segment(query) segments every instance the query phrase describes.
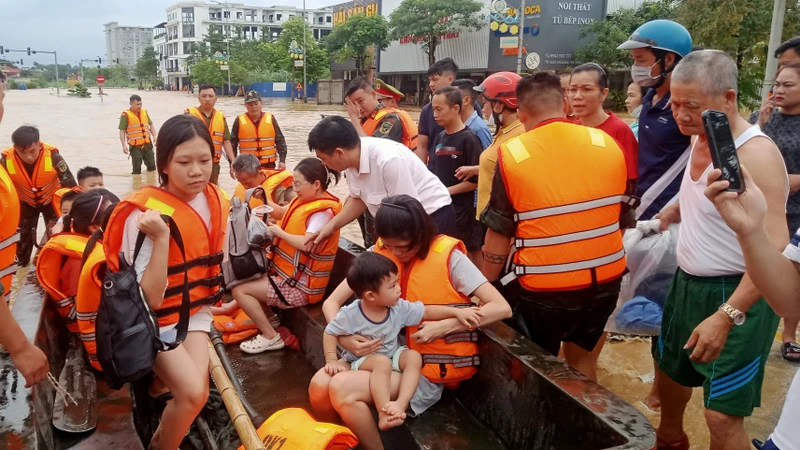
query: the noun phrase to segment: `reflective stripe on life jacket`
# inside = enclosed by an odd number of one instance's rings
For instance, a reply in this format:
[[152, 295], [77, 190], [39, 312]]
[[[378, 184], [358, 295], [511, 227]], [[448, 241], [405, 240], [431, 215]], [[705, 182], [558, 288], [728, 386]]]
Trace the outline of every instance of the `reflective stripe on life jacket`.
[[132, 146], [141, 146], [151, 143], [150, 134], [150, 120], [146, 110], [142, 108], [139, 115], [138, 115], [130, 110], [123, 111], [127, 117], [128, 121], [126, 132], [127, 143]]
[[[321, 301], [325, 293], [338, 248], [339, 234], [338, 229], [324, 244], [322, 248], [316, 253], [309, 253], [298, 250], [284, 240], [276, 238], [273, 244], [273, 253], [270, 265], [279, 276], [289, 285], [297, 288], [308, 295], [311, 304]], [[326, 191], [325, 197], [304, 203], [300, 202], [298, 198], [293, 199], [280, 223], [281, 228], [289, 234], [301, 236], [305, 235], [309, 218], [315, 213], [331, 209], [335, 215], [341, 211], [342, 206], [338, 198]], [[305, 283], [298, 282], [305, 273]]]
[[259, 158], [262, 167], [277, 161], [276, 140], [275, 142], [276, 132], [273, 123], [273, 116], [268, 113], [263, 113], [257, 127], [247, 113], [238, 116], [239, 125], [238, 134], [239, 150], [241, 154], [251, 154]]
[[75, 307], [78, 330], [80, 338], [87, 352], [90, 364], [98, 371], [103, 371], [97, 359], [97, 348], [95, 335], [96, 329], [96, 317], [100, 302], [103, 279], [106, 273], [106, 260], [102, 242], [97, 242], [82, 267], [78, 287], [78, 293], [75, 298]]
[[555, 121], [540, 126], [501, 146], [497, 166], [501, 171], [509, 199], [517, 213], [514, 217], [517, 225], [512, 274], [502, 279], [505, 284], [517, 276], [523, 288], [533, 291], [575, 290], [614, 280], [624, 273], [626, 262], [619, 225], [621, 204], [630, 201], [625, 194], [627, 176], [624, 155], [615, 140], [600, 130], [565, 122]]
[[40, 206], [49, 204], [52, 200], [54, 193], [61, 187], [60, 180], [52, 162], [52, 153], [58, 153], [57, 149], [51, 145], [41, 142], [41, 151], [35, 164], [33, 175], [29, 175], [22, 161], [18, 156], [13, 146], [1, 152], [5, 158], [7, 172], [14, 184], [20, 200], [25, 202], [32, 206]]
[[0, 164], [0, 276], [4, 289], [4, 295], [8, 296], [11, 292], [11, 281], [17, 269], [16, 258], [16, 250], [20, 237], [18, 230], [18, 226], [20, 219], [20, 205], [18, 196], [13, 182], [4, 168]]
[[[262, 173], [266, 176], [266, 180], [261, 185], [267, 195], [273, 202], [278, 203], [274, 196], [275, 191], [278, 187], [291, 188], [293, 180], [293, 174], [286, 170], [262, 169]], [[246, 196], [246, 190], [242, 184], [238, 183], [235, 189], [234, 196], [239, 198], [243, 203]], [[261, 200], [252, 195], [249, 204], [251, 209], [264, 204]]]
[[118, 205], [113, 212], [106, 230], [103, 243], [109, 271], [119, 271], [119, 261], [126, 219], [136, 209], [143, 211], [151, 209], [160, 211], [162, 215], [170, 216], [180, 231], [185, 245], [186, 262], [172, 237], [170, 241], [167, 284], [163, 303], [154, 310], [161, 327], [178, 322], [184, 284], [184, 271], [188, 269], [188, 284], [192, 307], [191, 314], [196, 313], [202, 306], [217, 304], [223, 298], [221, 262], [223, 257], [223, 245], [230, 204], [221, 190], [209, 183], [204, 190], [211, 214], [210, 229], [193, 208], [164, 189], [151, 186], [147, 186], [136, 192]]
[[[287, 408], [276, 412], [259, 427], [258, 434], [265, 448], [276, 450], [346, 450], [358, 447], [359, 440], [350, 429], [340, 425], [318, 422], [308, 413], [300, 408]], [[236, 450], [245, 450], [244, 444]]]
[[49, 239], [40, 252], [36, 266], [36, 273], [39, 284], [44, 288], [50, 298], [55, 304], [61, 316], [65, 319], [68, 329], [74, 333], [79, 333], [74, 296], [67, 296], [62, 287], [61, 276], [61, 271], [66, 258], [73, 258], [81, 260], [88, 240], [87, 236], [71, 233], [60, 233]]
[[61, 201], [64, 194], [70, 191], [76, 192], [80, 192], [81, 189], [80, 186], [77, 186], [72, 188], [63, 188], [59, 189], [54, 193], [52, 203], [57, 216], [62, 218], [61, 209]]
[[225, 343], [237, 343], [254, 336], [259, 333], [258, 327], [252, 320], [243, 310], [239, 310], [234, 316], [220, 315], [215, 315], [213, 319], [213, 324], [216, 329], [222, 333], [222, 338]]
[[372, 136], [383, 118], [390, 113], [396, 113], [401, 119], [403, 130], [402, 144], [413, 151], [417, 148], [418, 132], [418, 126], [407, 112], [402, 110], [383, 106], [373, 117], [369, 117], [362, 125], [362, 127], [367, 136]]
[[[212, 118], [210, 122], [207, 126], [213, 142], [215, 151], [213, 159], [213, 163], [219, 163], [223, 152], [223, 145], [225, 138], [225, 117], [223, 113], [217, 110], [214, 110]], [[193, 107], [185, 110], [185, 113], [189, 114], [201, 120], [204, 124], [208, 123], [205, 115], [198, 107]]]
[[[459, 249], [465, 256], [467, 252], [463, 242], [445, 235], [440, 235], [435, 238], [425, 259], [416, 259], [404, 265], [390, 250], [385, 248], [380, 240], [375, 244], [374, 251], [391, 259], [398, 267], [402, 294], [402, 298], [412, 301], [420, 301], [427, 305], [443, 305], [455, 307], [469, 307], [473, 306], [469, 298], [460, 293], [453, 285], [450, 270], [450, 259], [453, 252]], [[470, 378], [477, 372], [477, 367], [480, 363], [477, 341], [477, 332], [462, 332], [450, 334], [429, 344], [419, 344], [408, 338], [406, 346], [421, 353], [423, 360], [422, 375], [432, 382], [450, 384]], [[407, 336], [411, 336], [419, 327], [407, 327]]]

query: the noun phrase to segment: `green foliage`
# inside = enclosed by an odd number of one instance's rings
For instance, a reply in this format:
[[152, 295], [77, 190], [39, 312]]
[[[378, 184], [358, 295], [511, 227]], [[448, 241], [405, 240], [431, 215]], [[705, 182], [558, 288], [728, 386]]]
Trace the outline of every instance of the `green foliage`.
[[259, 70], [248, 71], [244, 84], [249, 85], [259, 82], [288, 82], [292, 80], [292, 76], [291, 72], [283, 70], [278, 70], [272, 71], [259, 69]]
[[580, 38], [592, 36], [592, 41], [576, 50], [575, 57], [576, 61], [595, 62], [610, 68], [620, 68], [632, 65], [631, 51], [617, 50], [617, 46], [626, 41], [637, 28], [646, 22], [657, 19], [674, 19], [680, 1], [672, 0], [657, 0], [645, 3], [637, 9], [622, 8], [612, 14], [605, 20], [596, 21], [588, 25], [582, 26], [580, 32]]
[[25, 84], [28, 89], [37, 89], [49, 87], [47, 82], [41, 78], [32, 78], [26, 83]]
[[227, 84], [227, 77], [215, 62], [211, 60], [206, 60], [194, 64], [191, 69], [191, 77], [196, 84], [211, 84], [215, 86], [222, 86]]
[[609, 94], [605, 103], [607, 104], [612, 111], [626, 111], [626, 107], [625, 103], [627, 96], [627, 92], [624, 90], [612, 90]]
[[[117, 65], [97, 69], [96, 67], [85, 67], [83, 84], [87, 86], [96, 87], [97, 85], [95, 80], [98, 75], [103, 75], [106, 79], [104, 86], [109, 87], [128, 87], [135, 86], [135, 83], [132, 83], [130, 79], [130, 70], [126, 67]], [[76, 73], [80, 73], [80, 69], [76, 67]]]
[[[56, 69], [55, 64], [49, 64], [45, 65], [34, 62], [33, 64], [34, 72], [39, 72], [41, 77], [48, 82], [52, 82], [56, 81]], [[66, 78], [69, 74], [78, 73], [80, 72], [79, 66], [73, 66], [69, 64], [58, 64], [59, 80], [66, 80]]]
[[77, 83], [73, 88], [68, 89], [67, 95], [71, 96], [75, 96], [81, 98], [89, 98], [91, 95], [86, 87], [81, 83]]
[[191, 49], [190, 55], [187, 59], [187, 65], [192, 66], [196, 63], [207, 60], [218, 52], [223, 55], [227, 53], [227, 44], [220, 25], [213, 24], [208, 27], [208, 32], [200, 43], [193, 43]]
[[157, 74], [159, 62], [153, 47], [148, 47], [141, 58], [137, 61], [135, 70], [134, 72], [137, 78], [141, 81], [147, 81], [152, 84]]
[[472, 0], [403, 0], [399, 7], [390, 14], [389, 18], [390, 40], [398, 40], [407, 36], [411, 36], [417, 39], [428, 56], [429, 65], [436, 61], [435, 52], [441, 40], [441, 36], [450, 33], [469, 30], [479, 30], [486, 24], [481, 12], [483, 5], [480, 1]]
[[18, 84], [16, 80], [14, 79], [9, 79], [7, 85], [8, 88], [11, 89], [18, 89]]
[[[283, 24], [283, 30], [277, 41], [274, 45], [276, 50], [275, 54], [278, 68], [284, 70], [291, 72], [293, 68], [293, 61], [289, 56], [288, 51], [289, 45], [293, 39], [301, 46], [303, 45], [303, 36], [304, 22], [301, 16], [295, 16]], [[313, 37], [310, 27], [305, 27], [306, 45], [306, 69], [308, 82], [312, 83], [321, 78], [326, 78], [330, 76], [330, 63], [328, 53], [325, 49], [322, 49]], [[294, 68], [295, 80], [302, 80], [302, 68]]]
[[370, 47], [374, 45], [374, 52], [386, 49], [390, 42], [388, 35], [388, 23], [382, 15], [369, 16], [358, 14], [348, 18], [345, 23], [334, 27], [333, 31], [326, 39], [326, 44], [328, 51], [336, 53], [337, 59], [344, 60], [351, 58], [357, 58], [357, 66], [362, 73]]

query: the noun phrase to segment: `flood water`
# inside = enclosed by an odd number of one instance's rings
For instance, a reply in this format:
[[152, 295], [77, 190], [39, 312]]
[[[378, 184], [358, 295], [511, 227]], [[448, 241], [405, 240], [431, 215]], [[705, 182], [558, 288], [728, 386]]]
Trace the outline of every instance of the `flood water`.
[[[117, 125], [121, 114], [128, 106], [128, 98], [132, 93], [142, 96], [145, 107], [158, 128], [168, 118], [198, 104], [195, 96], [180, 92], [143, 91], [109, 89], [102, 100], [95, 95], [88, 99], [68, 97], [63, 90], [61, 97], [48, 90], [8, 91], [4, 103], [6, 113], [0, 128], [0, 147], [11, 147], [11, 133], [20, 125], [31, 124], [39, 127], [42, 140], [59, 148], [74, 174], [83, 166], [96, 166], [103, 172], [106, 187], [121, 198], [144, 185], [157, 183], [155, 173], [131, 175], [131, 165], [127, 155], [122, 154]], [[638, 378], [652, 370], [649, 341], [633, 339], [622, 342], [608, 342], [600, 358], [599, 382], [638, 408], [657, 426], [660, 417], [645, 408], [640, 402], [651, 388]], [[312, 156], [306, 143], [308, 132], [320, 120], [320, 114], [346, 114], [343, 107], [293, 103], [283, 99], [264, 99], [264, 109], [274, 114], [286, 138], [288, 146], [287, 166], [291, 169], [301, 159]], [[768, 363], [761, 408], [745, 421], [751, 437], [766, 439], [778, 420], [788, 387], [798, 367], [781, 359], [777, 340]], [[709, 442], [703, 416], [702, 389], [697, 389], [687, 412], [686, 427], [694, 448], [708, 448]], [[21, 378], [4, 370], [0, 380], [4, 400], [28, 396]], [[217, 108], [225, 113], [231, 126], [236, 115], [245, 111], [242, 98], [219, 98]], [[237, 183], [228, 176], [227, 163], [223, 161], [220, 179], [220, 186], [231, 194]], [[361, 242], [358, 226], [350, 223], [341, 234], [357, 243]], [[331, 192], [343, 199], [347, 192], [346, 183], [343, 179]], [[27, 269], [22, 270], [15, 279], [12, 297], [13, 303]], [[3, 423], [7, 405], [0, 401], [0, 431], [8, 425]], [[25, 305], [14, 305], [23, 309]]]

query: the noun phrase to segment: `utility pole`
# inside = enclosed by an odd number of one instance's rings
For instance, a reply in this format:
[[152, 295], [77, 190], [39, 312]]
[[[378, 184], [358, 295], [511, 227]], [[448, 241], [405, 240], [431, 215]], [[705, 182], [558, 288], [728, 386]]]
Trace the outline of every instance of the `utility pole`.
[[4, 53], [18, 52], [19, 53], [26, 53], [29, 55], [40, 53], [47, 54], [53, 54], [55, 58], [55, 68], [57, 96], [60, 94], [60, 89], [58, 84], [60, 80], [58, 70], [57, 51], [52, 51], [32, 50], [29, 46], [26, 50], [16, 49], [6, 49], [1, 46], [0, 47], [4, 49]]
[[777, 58], [775, 58], [775, 51], [780, 44], [782, 39], [782, 33], [786, 8], [786, 0], [774, 0], [774, 6], [770, 34], [764, 82], [762, 86], [761, 96], [762, 100], [767, 97], [774, 83], [774, 79], [777, 72], [778, 65]]
[[518, 35], [519, 36], [516, 69], [517, 74], [521, 75], [522, 69], [523, 45], [524, 35], [525, 11], [526, 5], [525, 0], [521, 0], [521, 4], [518, 13], [520, 20]]
[[303, 0], [303, 19], [304, 23], [303, 30], [303, 93], [303, 102], [307, 104], [307, 97], [306, 93], [307, 87], [307, 68], [306, 49], [307, 45], [306, 38], [307, 31], [306, 30], [307, 21], [306, 10], [306, 2], [307, 1]]
[[227, 14], [225, 17], [225, 22], [227, 30], [226, 37], [227, 58], [228, 76], [228, 90], [230, 96], [231, 84], [230, 49], [230, 37], [231, 31], [229, 23], [229, 20], [231, 13], [228, 2], [211, 1], [224, 7]]

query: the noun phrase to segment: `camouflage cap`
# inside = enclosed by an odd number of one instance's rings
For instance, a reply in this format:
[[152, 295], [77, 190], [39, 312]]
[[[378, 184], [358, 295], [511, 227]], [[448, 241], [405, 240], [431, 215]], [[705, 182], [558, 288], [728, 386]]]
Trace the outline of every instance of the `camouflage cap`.
[[254, 90], [250, 90], [245, 96], [245, 103], [248, 103], [257, 101], [261, 101], [262, 99], [261, 95], [256, 91]]

